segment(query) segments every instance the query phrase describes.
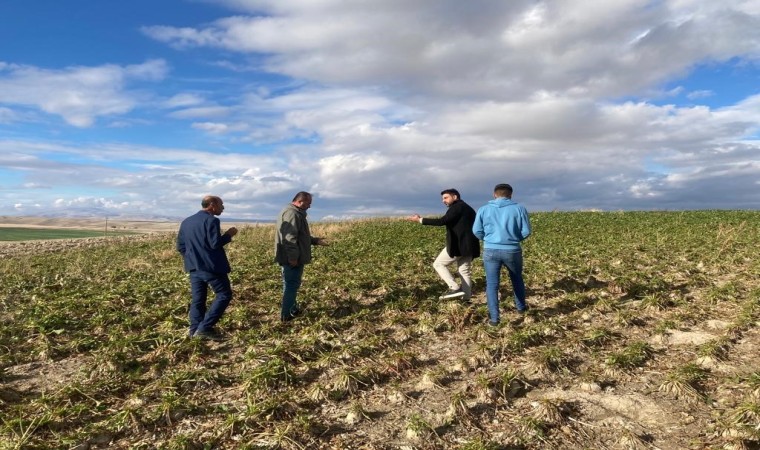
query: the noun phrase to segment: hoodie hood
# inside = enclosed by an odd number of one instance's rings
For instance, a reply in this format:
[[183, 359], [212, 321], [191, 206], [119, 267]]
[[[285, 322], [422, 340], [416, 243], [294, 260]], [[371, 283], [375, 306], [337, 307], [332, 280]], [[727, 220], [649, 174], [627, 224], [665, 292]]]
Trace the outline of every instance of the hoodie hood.
[[503, 197], [499, 197], [489, 201], [488, 204], [495, 206], [500, 208], [516, 204], [511, 199]]

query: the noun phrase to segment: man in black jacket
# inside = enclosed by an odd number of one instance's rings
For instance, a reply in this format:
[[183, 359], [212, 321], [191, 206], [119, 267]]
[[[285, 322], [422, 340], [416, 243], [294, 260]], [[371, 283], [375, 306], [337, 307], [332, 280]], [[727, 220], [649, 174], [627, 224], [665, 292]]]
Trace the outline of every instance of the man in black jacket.
[[[418, 222], [424, 225], [439, 226], [446, 226], [446, 245], [434, 262], [433, 266], [440, 277], [449, 287], [448, 291], [439, 297], [439, 299], [462, 298], [469, 300], [472, 293], [471, 268], [472, 260], [480, 255], [480, 243], [473, 233], [472, 228], [477, 212], [461, 199], [459, 192], [454, 188], [441, 191], [442, 202], [449, 208], [443, 217], [437, 219], [423, 218], [416, 214], [407, 218], [407, 220]], [[461, 279], [461, 285], [457, 283], [447, 267], [455, 262], [457, 266], [457, 271]]]
[[[189, 274], [192, 298], [189, 311], [190, 327], [188, 336], [204, 339], [218, 340], [223, 338], [214, 327], [222, 316], [232, 298], [232, 290], [228, 274], [231, 270], [224, 248], [238, 232], [234, 226], [221, 234], [219, 218], [215, 218], [224, 211], [224, 203], [220, 197], [208, 195], [203, 198], [201, 204], [203, 209], [182, 221], [177, 237], [176, 244], [177, 251], [183, 256], [184, 268]], [[208, 310], [206, 304], [209, 284], [215, 293], [215, 298]]]

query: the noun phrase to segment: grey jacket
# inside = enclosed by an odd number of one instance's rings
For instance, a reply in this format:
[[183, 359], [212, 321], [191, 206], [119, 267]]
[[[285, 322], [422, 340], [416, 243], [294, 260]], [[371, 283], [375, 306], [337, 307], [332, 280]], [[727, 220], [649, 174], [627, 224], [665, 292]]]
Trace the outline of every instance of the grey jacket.
[[318, 238], [311, 236], [308, 223], [306, 217], [306, 212], [289, 203], [280, 213], [277, 218], [275, 230], [275, 262], [281, 265], [289, 265], [289, 260], [297, 260], [299, 265], [308, 264], [311, 260], [311, 246], [316, 245]]

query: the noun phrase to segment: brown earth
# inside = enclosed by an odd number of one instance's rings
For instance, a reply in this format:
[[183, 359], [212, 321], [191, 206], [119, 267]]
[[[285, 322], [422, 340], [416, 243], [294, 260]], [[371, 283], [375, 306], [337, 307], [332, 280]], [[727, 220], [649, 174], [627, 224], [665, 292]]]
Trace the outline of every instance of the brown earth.
[[[600, 360], [586, 357], [595, 350], [581, 345], [548, 365], [544, 346], [535, 346], [506, 358], [473, 342], [465, 330], [473, 328], [471, 306], [449, 301], [443, 319], [424, 313], [415, 330], [395, 325], [372, 332], [392, 334], [397, 342], [408, 344], [408, 359], [399, 359], [394, 370], [405, 373], [396, 382], [365, 386], [360, 380], [345, 389], [354, 393], [352, 402], [323, 401], [314, 413], [334, 431], [334, 436], [322, 448], [369, 449], [455, 448], [479, 436], [499, 442], [509, 442], [515, 434], [536, 437], [531, 443], [497, 448], [612, 449], [647, 449], [758, 448], [755, 440], [742, 438], [747, 431], [733, 423], [723, 423], [721, 416], [733, 417], [743, 403], [755, 404], [760, 393], [752, 390], [742, 380], [760, 371], [757, 357], [760, 346], [760, 323], [755, 321], [740, 329], [732, 326], [731, 318], [738, 317], [737, 304], [692, 302], [709, 310], [715, 319], [680, 323], [679, 327], [656, 331], [653, 326], [675, 316], [667, 310], [641, 308], [639, 302], [624, 303], [618, 316], [637, 316], [640, 325], [616, 327], [601, 307], [559, 313], [554, 298], [537, 293], [530, 299], [535, 314], [524, 317], [507, 311], [503, 328], [480, 331], [484, 342], [506, 341], [509, 336], [532, 329], [550, 344], [560, 333], [556, 327], [573, 327], [578, 334], [609, 326], [633, 339], [648, 343], [657, 357], [644, 364], [626, 370], [593, 367]], [[14, 402], [14, 397], [45, 392], [94, 374], [92, 357], [74, 356], [56, 361], [46, 359], [6, 368], [0, 401]], [[717, 385], [708, 380], [699, 392], [671, 383], [670, 374], [690, 363], [708, 370]], [[220, 352], [206, 362], [210, 365], [233, 364], [243, 360], [247, 349], [232, 342], [208, 344]], [[99, 238], [39, 242], [18, 244], [25, 251], [50, 251], [67, 246], [101, 245], [109, 240]], [[208, 398], [245, 409], [245, 396], [234, 387], [207, 392]], [[135, 436], [114, 441], [111, 435], [92, 439], [88, 448], [131, 448]], [[700, 356], [699, 347], [710, 342], [725, 341], [725, 355], [713, 357]], [[176, 416], [179, 429], [208, 428], [210, 437], [216, 424], [195, 422], [193, 417]], [[319, 376], [319, 386], [330, 386], [340, 380], [340, 374], [330, 369]], [[427, 426], [416, 430], [408, 426], [410, 411], [419, 411]], [[566, 438], [545, 439], [542, 427], [557, 427]], [[499, 376], [511, 370], [520, 376], [507, 386], [498, 385]], [[458, 424], [469, 433], [451, 439], [445, 432]], [[361, 301], [368, 305], [382, 301], [382, 292], [373, 292]], [[441, 319], [456, 324], [446, 331], [435, 331]], [[108, 239], [152, 239], [158, 234], [148, 234]], [[348, 343], [357, 341], [361, 330], [341, 337]], [[474, 304], [485, 303], [483, 294], [473, 297]], [[262, 448], [276, 448], [266, 440], [262, 437]], [[146, 432], [145, 442], [155, 442], [153, 436]]]
[[[75, 248], [84, 248], [108, 244], [117, 241], [147, 240], [152, 239], [151, 235], [171, 233], [175, 233], [179, 227], [179, 222], [163, 221], [95, 219], [65, 218], [30, 217], [0, 216], [0, 228], [7, 228], [11, 227], [45, 229], [67, 229], [104, 231], [104, 237], [18, 241], [0, 241], [0, 258], [17, 254], [46, 253]], [[233, 226], [240, 228], [253, 225], [249, 223], [228, 223], [224, 222], [221, 228], [226, 229]], [[128, 232], [139, 233], [136, 235], [107, 235], [106, 231], [110, 233], [117, 232]]]
[[[699, 449], [706, 442], [720, 443], [721, 432], [707, 425], [714, 422], [715, 403], [722, 404], [718, 409], [729, 409], [742, 399], [730, 391], [736, 387], [726, 386], [710, 400], [663, 392], [663, 375], [678, 361], [694, 359], [694, 346], [723, 336], [729, 323], [712, 319], [688, 329], [674, 330], [648, 339], [653, 348], [668, 364], [638, 368], [628, 372], [610, 373], [608, 378], [586, 380], [536, 364], [536, 353], [530, 350], [521, 356], [498, 362], [456, 332], [431, 333], [410, 348], [417, 356], [409, 377], [401, 382], [366, 390], [356, 385], [358, 399], [348, 405], [325, 401], [318, 415], [345, 429], [331, 441], [330, 447], [351, 449], [356, 448], [453, 448], [439, 440], [435, 430], [445, 430], [452, 421], [471, 421], [474, 433], [499, 441], [507, 440], [519, 429], [525, 434], [526, 418], [538, 418], [561, 428], [567, 439], [563, 444], [545, 441], [545, 448], [662, 449]], [[8, 368], [5, 373], [6, 383], [3, 395], [12, 397], [31, 392], [44, 392], [91, 375], [93, 360], [85, 356], [74, 356], [57, 361], [37, 361]], [[760, 344], [760, 332], [753, 327], [733, 342], [729, 358], [720, 361], [698, 360], [701, 366], [737, 380], [757, 370], [756, 357]], [[517, 370], [523, 377], [502, 391], [484, 381], [508, 370]], [[425, 411], [424, 418], [431, 428], [421, 434], [405, 430], [409, 411]], [[493, 333], [506, 336], [530, 325], [513, 313], [507, 326]], [[240, 355], [246, 350], [227, 343], [211, 345], [232, 355]], [[233, 389], [213, 394], [230, 402], [246, 396]], [[129, 448], [130, 442], [110, 442], [118, 448]], [[405, 340], [409, 331], [398, 328], [399, 339]], [[583, 326], [599, 326], [595, 319], [589, 318]], [[177, 417], [179, 421], [192, 425], [192, 418]], [[451, 301], [452, 310], [461, 311], [461, 305]], [[462, 399], [459, 407], [451, 400], [459, 395]], [[356, 444], [359, 442], [384, 444], [377, 446]], [[484, 302], [483, 296], [477, 296], [475, 302]], [[462, 436], [462, 444], [472, 438]], [[114, 437], [107, 435], [103, 439], [107, 442]], [[325, 374], [326, 385], [331, 377]]]
[[0, 216], [0, 227], [46, 228], [55, 229], [105, 230], [110, 231], [128, 231], [144, 233], [155, 232], [163, 232], [176, 231], [179, 225], [179, 221], [156, 221], [134, 220], [104, 219], [65, 218], [32, 217]]
[[[179, 223], [170, 222], [133, 221], [117, 220], [93, 219], [0, 216], [0, 228], [18, 227], [23, 228], [50, 229], [104, 230], [104, 237], [98, 237], [67, 239], [36, 240], [22, 241], [0, 241], [0, 258], [19, 254], [46, 253], [75, 248], [84, 248], [109, 244], [115, 241], [151, 239], [151, 234], [176, 232]], [[110, 236], [106, 235], [105, 230], [109, 232], [116, 232], [125, 231], [139, 233], [135, 235]]]

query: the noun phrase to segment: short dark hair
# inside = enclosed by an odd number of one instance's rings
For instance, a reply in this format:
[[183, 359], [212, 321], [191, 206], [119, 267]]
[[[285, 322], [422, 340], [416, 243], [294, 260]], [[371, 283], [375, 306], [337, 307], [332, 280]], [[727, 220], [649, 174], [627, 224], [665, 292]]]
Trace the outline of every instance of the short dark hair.
[[494, 188], [494, 193], [499, 197], [511, 197], [511, 196], [513, 192], [513, 188], [509, 184], [503, 183], [499, 183], [501, 184], [497, 184]]
[[457, 198], [461, 198], [459, 191], [453, 188], [449, 188], [442, 191], [441, 191], [440, 195], [442, 196], [446, 194], [453, 195], [451, 196], [455, 195]]
[[308, 192], [304, 191], [299, 191], [294, 197], [292, 201], [293, 202], [304, 200], [309, 199], [307, 198], [312, 198], [312, 194]]

